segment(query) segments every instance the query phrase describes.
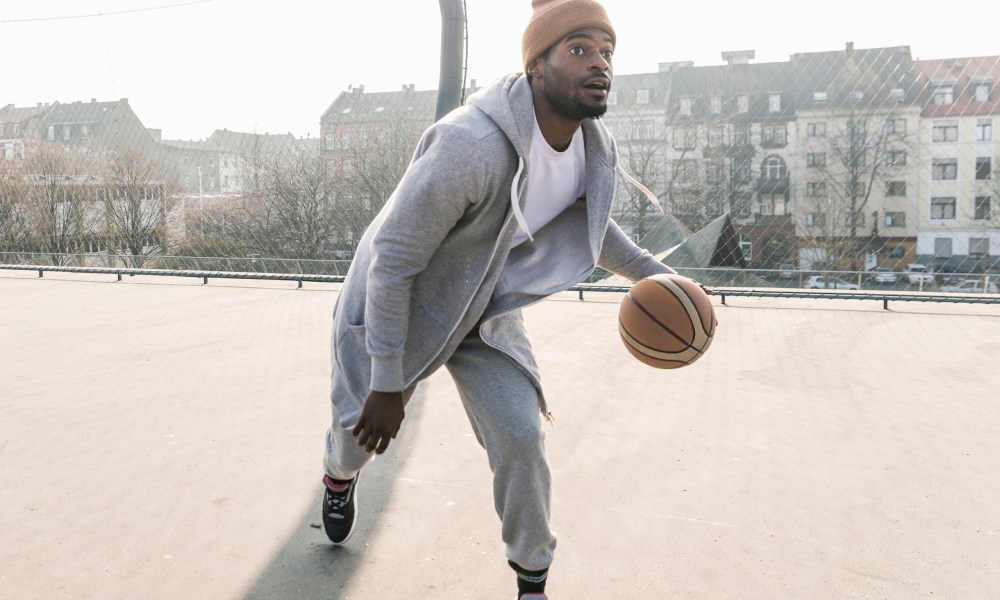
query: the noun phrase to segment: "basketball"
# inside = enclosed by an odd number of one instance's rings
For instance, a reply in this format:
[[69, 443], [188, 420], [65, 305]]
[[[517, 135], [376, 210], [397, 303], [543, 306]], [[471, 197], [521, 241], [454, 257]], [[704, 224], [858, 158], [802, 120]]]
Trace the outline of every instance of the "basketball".
[[619, 313], [619, 332], [627, 350], [642, 363], [661, 369], [673, 369], [691, 364], [700, 358], [709, 348], [712, 342], [717, 322], [709, 295], [694, 280], [675, 274], [658, 274], [646, 278], [634, 284], [621, 303]]

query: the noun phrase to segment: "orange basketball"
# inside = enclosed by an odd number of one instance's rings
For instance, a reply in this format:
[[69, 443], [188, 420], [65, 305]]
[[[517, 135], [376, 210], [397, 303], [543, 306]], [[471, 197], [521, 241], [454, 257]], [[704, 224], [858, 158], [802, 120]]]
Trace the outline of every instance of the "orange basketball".
[[710, 298], [698, 283], [686, 277], [674, 274], [659, 274], [642, 279], [634, 285], [622, 300], [619, 313], [619, 332], [628, 351], [643, 363], [658, 368], [669, 369], [682, 367], [698, 360], [711, 346], [717, 323]]

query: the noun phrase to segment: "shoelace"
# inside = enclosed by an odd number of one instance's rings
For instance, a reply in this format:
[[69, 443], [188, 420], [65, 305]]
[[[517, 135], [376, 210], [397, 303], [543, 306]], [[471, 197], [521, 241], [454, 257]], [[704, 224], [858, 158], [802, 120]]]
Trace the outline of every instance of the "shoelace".
[[349, 484], [343, 491], [335, 491], [327, 487], [326, 502], [328, 508], [329, 516], [337, 518], [344, 518], [340, 513], [343, 508], [349, 501], [353, 484]]

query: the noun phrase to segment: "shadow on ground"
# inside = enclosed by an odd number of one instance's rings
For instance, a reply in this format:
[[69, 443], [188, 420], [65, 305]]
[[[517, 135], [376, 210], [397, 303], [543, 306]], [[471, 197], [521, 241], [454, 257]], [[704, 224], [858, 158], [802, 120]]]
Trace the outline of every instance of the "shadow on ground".
[[[243, 597], [248, 600], [296, 600], [319, 599], [335, 600], [344, 598], [356, 574], [367, 559], [368, 541], [377, 533], [381, 516], [392, 498], [393, 488], [403, 464], [403, 458], [395, 455], [381, 455], [366, 467], [358, 488], [359, 512], [357, 527], [351, 539], [343, 546], [333, 546], [326, 537], [321, 524], [321, 504], [323, 493], [320, 473], [317, 473], [316, 493], [310, 509], [301, 519], [284, 546]], [[407, 408], [407, 415], [401, 435], [393, 444], [396, 449], [409, 447], [414, 441], [422, 411], [421, 391], [419, 387]]]

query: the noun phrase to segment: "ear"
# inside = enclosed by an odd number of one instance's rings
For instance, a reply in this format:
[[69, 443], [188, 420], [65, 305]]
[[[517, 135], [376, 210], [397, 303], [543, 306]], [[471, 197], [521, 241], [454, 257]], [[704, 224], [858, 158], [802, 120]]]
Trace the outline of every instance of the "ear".
[[533, 78], [540, 78], [544, 70], [544, 59], [541, 57], [537, 57], [527, 66], [526, 73]]

